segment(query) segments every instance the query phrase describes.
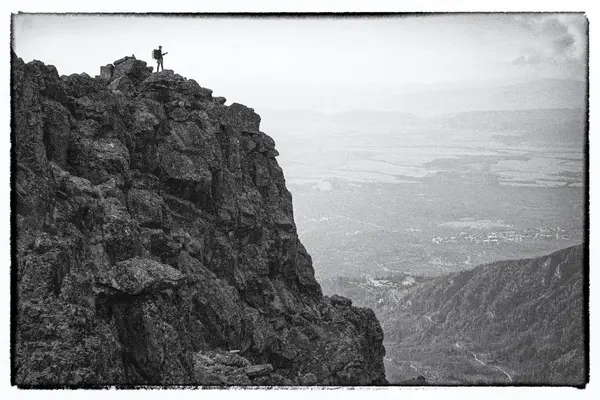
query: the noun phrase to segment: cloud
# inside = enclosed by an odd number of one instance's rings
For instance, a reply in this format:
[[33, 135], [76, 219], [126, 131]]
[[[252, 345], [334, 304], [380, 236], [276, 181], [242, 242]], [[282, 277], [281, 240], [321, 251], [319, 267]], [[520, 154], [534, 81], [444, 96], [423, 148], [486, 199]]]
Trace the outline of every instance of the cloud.
[[531, 65], [539, 65], [543, 61], [543, 57], [536, 51], [532, 49], [524, 49], [520, 55], [511, 62], [514, 65], [520, 66]]
[[510, 63], [515, 66], [540, 68], [545, 66], [557, 68], [564, 64], [572, 66], [576, 64], [585, 65], [587, 53], [587, 19], [581, 14], [560, 14], [527, 15], [519, 15], [514, 17], [514, 21], [520, 26], [529, 32], [530, 40]]
[[563, 35], [568, 33], [568, 29], [566, 25], [562, 23], [556, 18], [552, 18], [542, 22], [541, 27], [541, 31], [549, 35], [556, 36]]
[[554, 40], [553, 45], [554, 54], [561, 55], [566, 53], [573, 48], [575, 43], [575, 39], [573, 35], [568, 34], [563, 36], [558, 39]]

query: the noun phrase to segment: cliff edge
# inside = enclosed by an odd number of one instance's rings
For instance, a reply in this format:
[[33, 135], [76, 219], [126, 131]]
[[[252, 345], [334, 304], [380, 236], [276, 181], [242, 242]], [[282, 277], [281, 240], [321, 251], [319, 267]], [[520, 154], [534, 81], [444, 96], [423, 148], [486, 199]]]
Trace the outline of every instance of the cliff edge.
[[323, 296], [314, 274], [311, 257], [298, 239], [293, 216], [292, 197], [286, 186], [274, 140], [260, 130], [260, 116], [242, 104], [225, 105], [226, 99], [212, 96], [212, 91], [169, 70], [156, 73], [142, 61], [129, 56], [101, 68], [99, 77], [82, 74], [60, 76], [55, 68], [38, 61], [27, 63], [12, 53], [13, 221], [16, 227], [13, 249], [17, 264], [12, 266], [17, 308], [14, 330], [14, 383], [25, 386], [50, 385], [169, 384], [216, 385], [385, 385], [383, 331], [371, 309], [353, 307], [347, 298]]

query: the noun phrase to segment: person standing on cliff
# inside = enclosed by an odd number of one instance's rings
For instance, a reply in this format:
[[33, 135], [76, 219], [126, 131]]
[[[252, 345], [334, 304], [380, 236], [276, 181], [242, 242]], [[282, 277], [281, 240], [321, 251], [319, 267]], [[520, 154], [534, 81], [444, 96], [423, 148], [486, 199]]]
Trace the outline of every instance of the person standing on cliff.
[[163, 56], [169, 53], [166, 53], [168, 52], [162, 53], [162, 46], [158, 46], [160, 47], [156, 50], [154, 50], [153, 57], [154, 58], [157, 60], [157, 71], [158, 73], [161, 67], [164, 72], [163, 60]]

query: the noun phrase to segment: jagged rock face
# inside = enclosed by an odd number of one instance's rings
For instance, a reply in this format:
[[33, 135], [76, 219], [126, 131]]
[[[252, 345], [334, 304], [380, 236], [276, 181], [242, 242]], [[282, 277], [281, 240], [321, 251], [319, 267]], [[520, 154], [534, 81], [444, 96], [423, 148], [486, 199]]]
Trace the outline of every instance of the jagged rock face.
[[292, 198], [278, 164], [274, 140], [259, 130], [260, 118], [253, 110], [237, 103], [226, 107], [224, 98], [213, 98], [211, 91], [168, 70], [153, 74], [147, 64], [132, 57], [101, 68], [101, 75], [93, 79], [84, 74], [59, 77], [55, 68], [36, 61], [26, 64], [13, 54], [12, 73], [13, 134], [17, 168], [15, 172], [17, 277], [16, 382], [22, 385], [59, 384], [211, 384], [201, 381], [215, 371], [200, 362], [206, 352], [236, 350], [250, 365], [230, 365], [234, 378], [216, 375], [220, 384], [275, 384], [359, 385], [384, 384], [382, 329], [371, 310], [352, 307], [348, 299], [324, 297], [314, 275], [311, 257], [298, 239], [292, 211]]

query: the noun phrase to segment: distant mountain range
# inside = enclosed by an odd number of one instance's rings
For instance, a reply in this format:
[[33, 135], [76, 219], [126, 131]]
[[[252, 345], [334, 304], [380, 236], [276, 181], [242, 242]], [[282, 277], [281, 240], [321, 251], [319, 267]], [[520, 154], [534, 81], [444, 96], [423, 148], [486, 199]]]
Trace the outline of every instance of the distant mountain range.
[[582, 81], [570, 80], [548, 79], [528, 82], [515, 83], [497, 86], [487, 86], [424, 91], [410, 94], [402, 94], [395, 96], [393, 104], [397, 108], [420, 115], [436, 115], [457, 112], [489, 110], [517, 110], [540, 109], [573, 108], [586, 108], [586, 83]]
[[433, 121], [450, 128], [491, 131], [499, 133], [497, 138], [510, 142], [527, 141], [561, 144], [583, 144], [585, 133], [586, 110], [582, 108], [553, 108], [551, 109], [504, 110], [460, 112], [448, 114], [434, 118]]
[[395, 133], [408, 130], [420, 129], [424, 135], [429, 135], [436, 129], [449, 129], [493, 132], [497, 134], [497, 139], [511, 143], [528, 142], [542, 142], [546, 144], [569, 144], [583, 145], [585, 137], [586, 108], [545, 108], [543, 109], [526, 109], [516, 110], [506, 109], [454, 112], [427, 118], [423, 118], [411, 113], [389, 111], [357, 110], [332, 114], [330, 115], [308, 110], [271, 110], [263, 113], [264, 127], [278, 136], [289, 134], [301, 134], [306, 138], [318, 138], [352, 134], [366, 136]]
[[538, 258], [492, 263], [461, 272], [422, 281], [403, 278], [371, 281], [370, 285], [362, 284], [363, 292], [356, 289], [362, 285], [345, 282], [346, 291], [338, 280], [334, 290], [353, 297], [357, 304], [373, 307], [382, 323], [386, 340], [386, 370], [392, 383], [421, 375], [433, 384], [536, 384], [581, 385], [586, 381], [585, 351], [584, 340], [583, 245], [578, 245]]
[[[455, 112], [490, 110], [516, 110], [570, 108], [586, 108], [587, 86], [585, 81], [560, 79], [543, 79], [543, 80], [503, 83], [475, 83], [416, 85], [410, 87], [387, 85], [355, 85], [351, 86], [327, 85], [296, 87], [291, 88], [284, 104], [288, 110], [301, 108], [334, 113], [355, 110], [379, 110], [398, 111], [425, 117], [432, 117]], [[263, 116], [272, 113], [268, 106], [257, 108], [258, 113]], [[319, 96], [313, 96], [318, 90]], [[273, 102], [264, 103], [272, 106]]]

